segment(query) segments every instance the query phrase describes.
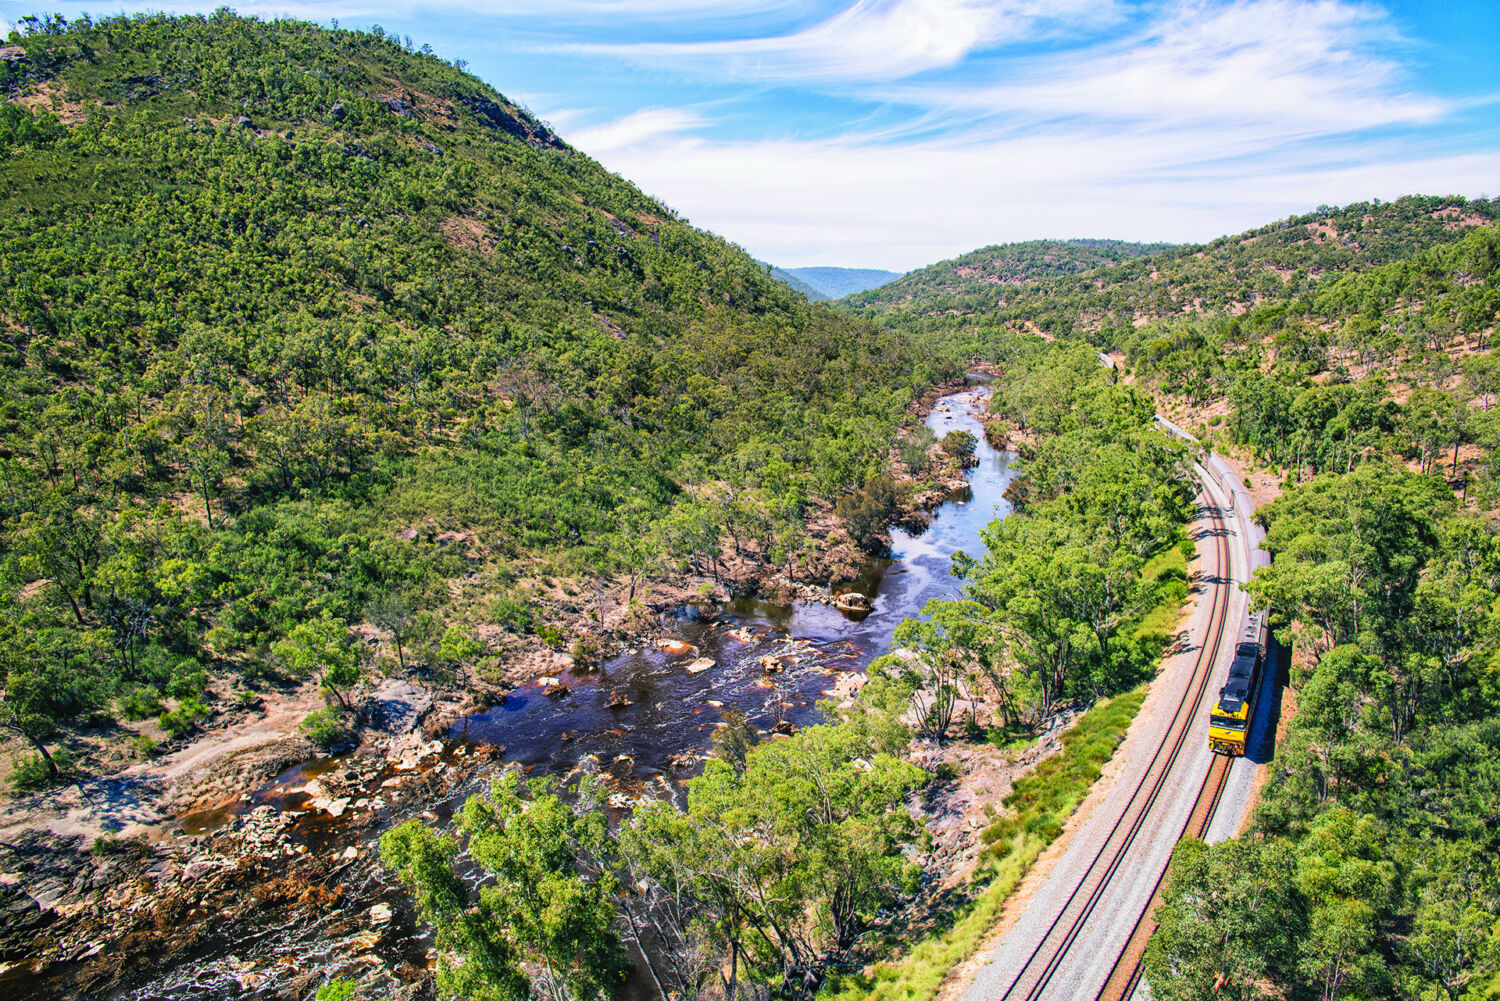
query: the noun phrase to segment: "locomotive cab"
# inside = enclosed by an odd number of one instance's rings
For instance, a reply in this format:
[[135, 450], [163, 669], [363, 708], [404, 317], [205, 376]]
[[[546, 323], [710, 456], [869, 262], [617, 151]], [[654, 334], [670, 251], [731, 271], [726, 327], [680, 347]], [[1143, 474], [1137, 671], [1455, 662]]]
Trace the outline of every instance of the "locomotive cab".
[[1209, 724], [1209, 745], [1213, 752], [1242, 757], [1246, 751], [1246, 735], [1254, 710], [1255, 697], [1265, 656], [1265, 639], [1260, 616], [1252, 615], [1247, 618], [1236, 648], [1228, 677], [1211, 712]]

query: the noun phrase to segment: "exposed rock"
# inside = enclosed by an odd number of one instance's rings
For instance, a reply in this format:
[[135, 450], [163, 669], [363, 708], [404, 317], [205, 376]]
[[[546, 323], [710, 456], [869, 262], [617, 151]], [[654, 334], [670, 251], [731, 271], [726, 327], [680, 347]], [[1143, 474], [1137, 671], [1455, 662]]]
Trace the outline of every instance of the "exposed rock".
[[623, 692], [612, 692], [607, 703], [608, 707], [614, 709], [620, 709], [628, 707], [634, 704], [633, 700]]
[[409, 733], [418, 728], [422, 720], [431, 710], [433, 704], [431, 696], [404, 679], [386, 679], [371, 695], [367, 703], [374, 725], [385, 732], [397, 735]]
[[347, 112], [342, 102], [336, 102], [331, 107], [329, 111], [329, 116], [332, 121], [337, 122], [343, 121], [346, 116]]
[[0, 48], [0, 59], [12, 64], [18, 61], [26, 59], [26, 50], [21, 46], [4, 46]]
[[570, 694], [570, 689], [566, 684], [558, 683], [546, 686], [543, 690], [543, 694], [550, 698], [561, 698]]
[[254, 128], [252, 120], [246, 116], [238, 116], [237, 123], [238, 127], [246, 129], [252, 129]]
[[692, 674], [702, 673], [714, 667], [716, 663], [713, 659], [704, 657], [695, 660], [686, 666], [687, 671]]
[[835, 600], [836, 606], [842, 610], [851, 611], [868, 611], [872, 609], [871, 600], [865, 594], [851, 591], [838, 595]]
[[392, 919], [393, 913], [391, 908], [386, 904], [382, 902], [374, 905], [370, 908], [369, 914], [371, 922], [376, 925], [388, 923]]
[[678, 639], [667, 637], [655, 640], [655, 645], [660, 649], [674, 656], [684, 655], [696, 652], [696, 648], [690, 644]]

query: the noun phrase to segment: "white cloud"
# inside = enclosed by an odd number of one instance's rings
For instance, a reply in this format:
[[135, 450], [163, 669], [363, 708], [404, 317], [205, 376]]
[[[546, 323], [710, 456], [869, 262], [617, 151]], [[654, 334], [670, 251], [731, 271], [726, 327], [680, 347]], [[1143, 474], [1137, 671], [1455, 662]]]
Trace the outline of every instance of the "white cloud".
[[1094, 0], [859, 0], [850, 7], [807, 29], [787, 35], [682, 43], [641, 43], [577, 46], [579, 50], [718, 76], [755, 79], [815, 81], [891, 80], [957, 64], [977, 49], [1032, 37], [1047, 24], [1112, 17], [1113, 4]]
[[[1336, 0], [1240, 0], [1231, 4], [1179, 3], [1127, 38], [1000, 65], [989, 82], [970, 86], [894, 83], [865, 90], [913, 111], [903, 124], [827, 140], [711, 141], [694, 133], [696, 114], [654, 108], [601, 128], [577, 145], [699, 223], [744, 244], [757, 255], [787, 266], [820, 263], [909, 268], [996, 241], [1051, 236], [1108, 236], [1185, 241], [1207, 239], [1318, 205], [1419, 192], [1478, 194], [1495, 187], [1500, 154], [1449, 155], [1422, 129], [1455, 109], [1443, 101], [1405, 89], [1401, 66], [1380, 54], [1400, 42], [1383, 13], [1367, 5]], [[944, 48], [918, 40], [901, 49], [892, 30], [881, 59], [887, 68], [938, 56]], [[1404, 138], [1374, 141], [1372, 129], [1400, 129]], [[795, 66], [784, 45], [777, 66]], [[977, 35], [972, 22], [957, 42]]]
[[1284, 135], [1316, 130], [1353, 131], [1388, 124], [1430, 121], [1447, 110], [1444, 102], [1401, 90], [1401, 67], [1373, 50], [1395, 39], [1384, 14], [1364, 5], [1324, 0], [1312, 4], [1295, 0], [1244, 0], [1222, 8], [1189, 3], [1135, 38], [1024, 64], [1007, 80], [979, 86], [910, 88], [887, 91], [891, 99], [968, 114], [1009, 115], [1038, 120], [1072, 115], [1098, 120], [1152, 121], [1180, 125], [1223, 121]]
[[1204, 163], [1193, 140], [1163, 141], [1148, 148], [1139, 134], [1085, 134], [1006, 140], [963, 146], [938, 141], [879, 148], [836, 142], [709, 143], [685, 137], [650, 147], [621, 147], [603, 156], [603, 162], [701, 225], [741, 244], [759, 257], [784, 266], [835, 264], [906, 270], [995, 242], [1046, 237], [1094, 236], [1198, 242], [1323, 204], [1422, 192], [1478, 194], [1493, 189], [1500, 172], [1500, 153], [1446, 155], [1373, 144], [1320, 155], [1305, 148]]
[[679, 136], [705, 125], [705, 119], [694, 111], [677, 108], [645, 108], [612, 122], [575, 130], [567, 137], [571, 145], [595, 157], [605, 157], [624, 150], [640, 150], [659, 145], [666, 139]]

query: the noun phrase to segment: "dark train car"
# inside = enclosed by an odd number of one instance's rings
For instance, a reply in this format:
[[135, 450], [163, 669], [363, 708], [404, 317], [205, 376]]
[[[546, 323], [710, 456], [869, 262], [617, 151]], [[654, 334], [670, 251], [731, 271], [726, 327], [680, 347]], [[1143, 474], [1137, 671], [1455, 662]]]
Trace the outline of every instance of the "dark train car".
[[1267, 631], [1264, 614], [1251, 614], [1246, 617], [1238, 639], [1228, 678], [1211, 712], [1209, 724], [1209, 744], [1212, 751], [1233, 756], [1242, 756], [1245, 752], [1247, 730], [1254, 717], [1255, 702], [1266, 660]]

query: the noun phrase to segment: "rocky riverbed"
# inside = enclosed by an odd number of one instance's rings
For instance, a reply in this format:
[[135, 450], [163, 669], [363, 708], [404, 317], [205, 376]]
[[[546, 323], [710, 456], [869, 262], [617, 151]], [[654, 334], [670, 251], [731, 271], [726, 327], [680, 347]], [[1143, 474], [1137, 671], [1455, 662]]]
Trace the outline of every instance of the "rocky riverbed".
[[[443, 702], [404, 682], [389, 682], [365, 708], [372, 730], [358, 754], [318, 758], [298, 736], [263, 742], [215, 767], [223, 777], [195, 787], [192, 809], [164, 823], [132, 823], [142, 837], [95, 841], [81, 830], [11, 832], [0, 846], [0, 908], [8, 918], [0, 943], [0, 985], [8, 998], [103, 997], [307, 997], [328, 976], [351, 975], [379, 984], [383, 995], [403, 997], [420, 988], [431, 957], [404, 894], [379, 867], [374, 845], [380, 831], [410, 816], [446, 823], [454, 807], [504, 765], [562, 777], [597, 772], [610, 785], [611, 805], [624, 810], [645, 798], [677, 798], [726, 710], [737, 709], [768, 737], [816, 721], [821, 698], [845, 702], [856, 694], [869, 659], [887, 650], [894, 626], [933, 598], [955, 593], [948, 562], [957, 550], [979, 551], [978, 531], [1006, 509], [1002, 493], [1012, 477], [1007, 458], [982, 443], [966, 489], [940, 506], [926, 531], [892, 530], [893, 558], [869, 562], [840, 592], [857, 591], [872, 607], [840, 610], [835, 591], [786, 576], [755, 597], [674, 606], [651, 624], [649, 634], [592, 668], [555, 660], [546, 675], [515, 687], [478, 712], [458, 701]], [[982, 392], [970, 391], [940, 399], [926, 421], [939, 434], [960, 427], [977, 432]], [[935, 844], [931, 866], [946, 866], [967, 849], [971, 827], [968, 806]], [[277, 775], [243, 794], [244, 767]], [[104, 790], [84, 788], [76, 810], [86, 814], [88, 796]]]

